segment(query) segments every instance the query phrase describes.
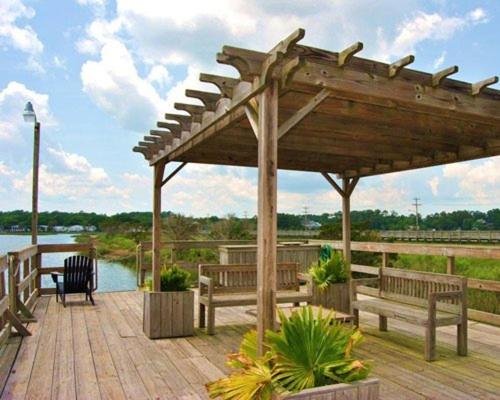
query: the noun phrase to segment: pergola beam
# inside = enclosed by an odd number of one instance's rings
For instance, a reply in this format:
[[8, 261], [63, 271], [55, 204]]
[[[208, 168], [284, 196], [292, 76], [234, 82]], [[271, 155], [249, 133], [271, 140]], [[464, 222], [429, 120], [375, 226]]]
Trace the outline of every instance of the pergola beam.
[[177, 175], [177, 173], [181, 171], [188, 163], [187, 162], [183, 162], [173, 170], [166, 178], [162, 180], [161, 185], [162, 186], [163, 186], [170, 181], [173, 177]]
[[278, 140], [284, 136], [292, 129], [297, 125], [308, 115], [325, 100], [327, 99], [330, 94], [330, 90], [326, 89], [322, 89], [322, 90], [292, 116], [286, 121], [280, 125], [278, 133]]

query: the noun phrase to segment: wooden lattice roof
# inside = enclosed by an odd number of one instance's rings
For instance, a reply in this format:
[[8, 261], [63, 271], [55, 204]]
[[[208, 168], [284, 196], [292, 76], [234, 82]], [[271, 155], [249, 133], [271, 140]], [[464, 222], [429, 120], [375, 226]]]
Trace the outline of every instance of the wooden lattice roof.
[[487, 87], [499, 81], [497, 76], [474, 84], [449, 79], [459, 68], [455, 66], [433, 74], [407, 68], [414, 60], [414, 56], [408, 56], [392, 64], [388, 64], [355, 56], [364, 46], [359, 42], [338, 53], [297, 44], [305, 32], [299, 29], [267, 53], [225, 46], [217, 56], [217, 62], [234, 66], [240, 74], [240, 79], [204, 74], [200, 75], [200, 81], [213, 83], [219, 90], [219, 94], [187, 89], [186, 96], [201, 100], [204, 106], [176, 102], [175, 108], [187, 114], [165, 114], [166, 121], [159, 121], [156, 128], [133, 150], [143, 154], [150, 164], [174, 161], [257, 167], [257, 133], [258, 96], [271, 81], [279, 80], [279, 121], [278, 168], [283, 169], [337, 173], [341, 177], [358, 177], [412, 169], [492, 156], [500, 155], [500, 91]]

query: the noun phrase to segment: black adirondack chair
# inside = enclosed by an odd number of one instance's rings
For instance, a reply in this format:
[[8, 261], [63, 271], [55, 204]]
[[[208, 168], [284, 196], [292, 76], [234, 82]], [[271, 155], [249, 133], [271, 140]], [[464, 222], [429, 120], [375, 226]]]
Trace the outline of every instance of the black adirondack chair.
[[[52, 273], [52, 278], [56, 285], [56, 301], [58, 301], [58, 297], [60, 297], [64, 307], [66, 306], [65, 297], [66, 294], [81, 293], [85, 293], [87, 301], [89, 298], [93, 306], [95, 304], [92, 296], [93, 260], [85, 256], [72, 256], [64, 259], [64, 273]], [[62, 282], [58, 281], [60, 277], [64, 278]]]

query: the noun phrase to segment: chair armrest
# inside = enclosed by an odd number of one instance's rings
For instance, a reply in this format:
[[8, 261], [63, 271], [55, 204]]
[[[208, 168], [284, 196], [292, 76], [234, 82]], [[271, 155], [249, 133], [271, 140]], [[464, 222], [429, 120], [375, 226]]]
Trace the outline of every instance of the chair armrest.
[[51, 276], [54, 283], [57, 283], [58, 281], [59, 276], [64, 276], [64, 274], [60, 272], [51, 272]]

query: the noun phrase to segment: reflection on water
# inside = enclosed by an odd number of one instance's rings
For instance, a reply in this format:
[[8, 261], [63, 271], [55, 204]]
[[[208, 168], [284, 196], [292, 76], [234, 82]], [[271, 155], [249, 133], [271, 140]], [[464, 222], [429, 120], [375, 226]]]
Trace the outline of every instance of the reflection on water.
[[[130, 290], [135, 290], [136, 286], [136, 282], [135, 269], [127, 267], [119, 263], [100, 260], [98, 262], [98, 291], [102, 292]], [[18, 250], [30, 245], [32, 238], [28, 235], [0, 235], [0, 254], [4, 254], [9, 251]], [[42, 244], [57, 244], [74, 243], [74, 239], [72, 235], [68, 234], [59, 234], [55, 235], [42, 235], [38, 237], [38, 242]], [[75, 253], [55, 253], [53, 254], [44, 254], [42, 257], [42, 266], [49, 267], [63, 266], [63, 259]], [[44, 276], [42, 281], [43, 287], [51, 287], [54, 285], [51, 280], [50, 276]]]

